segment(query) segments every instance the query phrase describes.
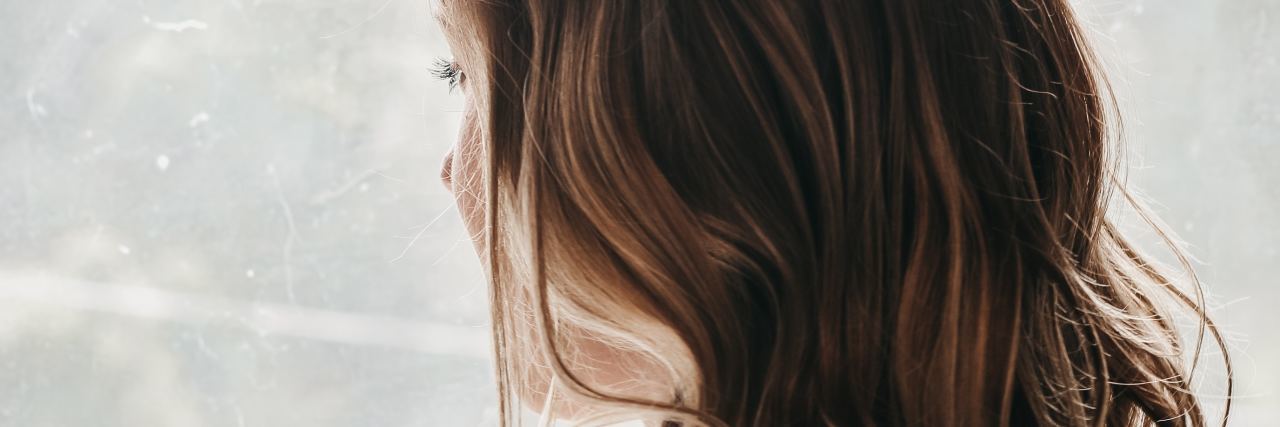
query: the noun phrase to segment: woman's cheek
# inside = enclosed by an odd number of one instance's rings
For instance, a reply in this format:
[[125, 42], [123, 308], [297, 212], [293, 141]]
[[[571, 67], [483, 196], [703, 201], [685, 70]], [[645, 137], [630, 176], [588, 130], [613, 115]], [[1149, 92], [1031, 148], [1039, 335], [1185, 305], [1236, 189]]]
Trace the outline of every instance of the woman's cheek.
[[451, 165], [449, 165], [450, 185], [463, 220], [478, 254], [484, 254], [486, 193], [484, 171], [486, 158], [484, 144], [480, 137], [477, 113], [471, 102], [467, 102], [462, 126], [451, 156]]

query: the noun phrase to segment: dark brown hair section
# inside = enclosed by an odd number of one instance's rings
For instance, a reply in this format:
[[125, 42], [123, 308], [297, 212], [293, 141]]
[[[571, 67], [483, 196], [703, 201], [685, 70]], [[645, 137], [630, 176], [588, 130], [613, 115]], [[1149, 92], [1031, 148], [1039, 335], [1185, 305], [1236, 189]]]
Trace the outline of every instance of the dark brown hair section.
[[[593, 316], [591, 295], [608, 295], [674, 331], [688, 349], [701, 381], [674, 402], [649, 402], [727, 425], [1202, 425], [1206, 418], [1193, 392], [1176, 330], [1158, 302], [1171, 295], [1205, 322], [1197, 298], [1182, 293], [1123, 239], [1107, 215], [1115, 180], [1109, 97], [1067, 0], [608, 0], [486, 0], [467, 3], [491, 61], [487, 66], [491, 228], [528, 230], [529, 243], [491, 239], [494, 269], [510, 268], [503, 245], [527, 244], [534, 260], [532, 294], [541, 316], [554, 318], [553, 295]], [[494, 296], [499, 358], [512, 357], [513, 315], [502, 307], [522, 289], [495, 270]], [[557, 354], [551, 339], [552, 366], [570, 390], [604, 402], [626, 399], [591, 390]], [[555, 322], [548, 319], [539, 333], [556, 336]], [[500, 381], [514, 375], [500, 365]]]

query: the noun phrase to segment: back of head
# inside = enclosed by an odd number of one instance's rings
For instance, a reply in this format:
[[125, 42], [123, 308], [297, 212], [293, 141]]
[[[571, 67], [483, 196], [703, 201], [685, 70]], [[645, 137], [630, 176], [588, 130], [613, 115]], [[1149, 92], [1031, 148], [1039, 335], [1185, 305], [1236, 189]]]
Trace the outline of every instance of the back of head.
[[[1115, 176], [1110, 99], [1067, 0], [613, 0], [607, 1], [483, 0], [454, 4], [472, 21], [478, 47], [487, 54], [479, 80], [489, 173], [489, 251], [504, 402], [553, 376], [562, 392], [605, 408], [655, 412], [671, 422], [736, 425], [1061, 425], [1202, 424], [1205, 418], [1191, 390], [1176, 332], [1158, 303], [1170, 294], [1204, 319], [1193, 297], [1183, 294], [1121, 237], [1107, 215], [1113, 193], [1124, 195]], [[575, 357], [576, 335], [640, 355], [660, 372], [656, 395], [590, 381]]]

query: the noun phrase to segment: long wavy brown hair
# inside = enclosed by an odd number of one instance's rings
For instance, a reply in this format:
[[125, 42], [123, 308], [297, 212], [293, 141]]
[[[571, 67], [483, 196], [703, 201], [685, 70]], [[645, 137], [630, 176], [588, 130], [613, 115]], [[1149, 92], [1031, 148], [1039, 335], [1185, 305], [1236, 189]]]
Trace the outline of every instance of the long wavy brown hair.
[[[1142, 206], [1124, 190], [1119, 174], [1115, 108], [1085, 36], [1067, 0], [454, 0], [447, 6], [484, 56], [468, 75], [478, 101], [486, 167], [487, 241], [503, 423], [516, 423], [521, 405], [549, 387], [580, 402], [674, 425], [1204, 425], [1207, 419], [1190, 376], [1206, 330], [1218, 339], [1193, 274], [1176, 283], [1122, 237], [1108, 212], [1121, 205]], [[591, 381], [578, 357], [583, 342], [602, 344], [656, 369], [641, 390]], [[1199, 339], [1184, 346], [1165, 306], [1178, 303], [1199, 322]]]

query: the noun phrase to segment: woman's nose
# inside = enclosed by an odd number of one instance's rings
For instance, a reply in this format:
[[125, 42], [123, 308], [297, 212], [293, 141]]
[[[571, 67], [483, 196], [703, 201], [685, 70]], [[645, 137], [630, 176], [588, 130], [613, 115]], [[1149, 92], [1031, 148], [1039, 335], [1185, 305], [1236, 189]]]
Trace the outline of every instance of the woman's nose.
[[440, 177], [446, 188], [452, 190], [452, 174], [454, 154], [454, 150], [450, 149], [444, 157], [440, 172]]

